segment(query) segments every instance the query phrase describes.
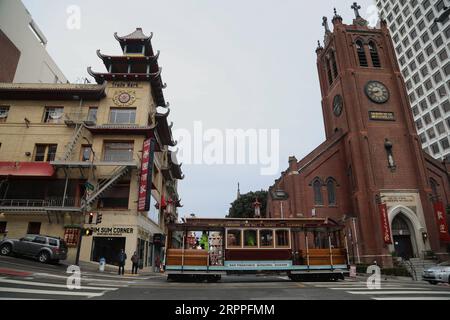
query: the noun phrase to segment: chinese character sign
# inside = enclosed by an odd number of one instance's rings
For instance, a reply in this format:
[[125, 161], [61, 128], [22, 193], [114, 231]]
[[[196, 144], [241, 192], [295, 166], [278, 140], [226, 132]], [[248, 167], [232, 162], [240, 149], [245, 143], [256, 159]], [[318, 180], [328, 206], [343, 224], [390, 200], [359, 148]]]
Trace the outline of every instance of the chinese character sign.
[[438, 226], [439, 237], [441, 241], [446, 242], [450, 242], [450, 236], [448, 226], [446, 219], [446, 214], [445, 212], [443, 203], [440, 201], [434, 203], [434, 210], [436, 215]]
[[152, 138], [144, 141], [141, 168], [141, 176], [139, 188], [138, 207], [138, 211], [147, 211], [150, 209], [150, 205], [152, 182], [152, 173], [154, 154], [156, 141]]
[[391, 230], [390, 227], [388, 215], [387, 208], [386, 204], [379, 204], [379, 209], [381, 221], [382, 230], [383, 234], [383, 239], [386, 245], [387, 244], [392, 244]]

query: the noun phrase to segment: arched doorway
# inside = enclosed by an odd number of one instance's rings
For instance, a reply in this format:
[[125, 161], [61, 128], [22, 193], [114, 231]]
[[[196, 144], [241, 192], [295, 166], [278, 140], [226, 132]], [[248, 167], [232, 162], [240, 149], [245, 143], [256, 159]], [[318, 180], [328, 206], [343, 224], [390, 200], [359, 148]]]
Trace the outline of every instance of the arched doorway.
[[415, 257], [414, 253], [413, 244], [413, 240], [414, 234], [410, 227], [408, 219], [401, 213], [396, 215], [392, 222], [392, 232], [394, 244], [395, 251], [398, 257], [402, 257], [403, 259], [408, 260], [411, 258]]

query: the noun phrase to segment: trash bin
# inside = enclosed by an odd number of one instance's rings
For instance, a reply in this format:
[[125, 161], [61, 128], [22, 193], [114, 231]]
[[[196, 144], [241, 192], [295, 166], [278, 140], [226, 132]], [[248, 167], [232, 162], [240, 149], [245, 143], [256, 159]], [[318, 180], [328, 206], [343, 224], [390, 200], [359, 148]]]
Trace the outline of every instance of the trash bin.
[[99, 270], [100, 272], [104, 272], [106, 263], [106, 259], [105, 258], [101, 258], [99, 261]]

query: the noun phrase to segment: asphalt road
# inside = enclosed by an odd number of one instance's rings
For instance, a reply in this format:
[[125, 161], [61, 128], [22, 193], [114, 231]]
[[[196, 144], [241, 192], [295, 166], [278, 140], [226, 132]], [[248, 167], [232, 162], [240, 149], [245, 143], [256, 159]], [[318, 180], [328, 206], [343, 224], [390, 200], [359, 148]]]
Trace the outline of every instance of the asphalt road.
[[72, 290], [67, 287], [67, 280], [66, 265], [43, 265], [33, 260], [11, 257], [0, 257], [0, 300], [21, 299], [56, 299], [143, 300], [183, 300], [187, 301], [216, 300], [363, 300], [371, 299], [382, 300], [450, 300], [450, 286], [446, 284], [434, 286], [424, 282], [417, 282], [397, 280], [382, 281], [380, 290], [371, 290], [367, 288], [364, 278], [350, 279], [337, 282], [292, 282], [287, 277], [279, 276], [256, 276], [248, 275], [223, 277], [219, 283], [183, 283], [168, 281], [165, 276], [158, 274], [144, 274], [136, 276], [130, 275], [121, 276], [111, 273], [99, 273], [93, 270], [81, 270], [81, 288]]

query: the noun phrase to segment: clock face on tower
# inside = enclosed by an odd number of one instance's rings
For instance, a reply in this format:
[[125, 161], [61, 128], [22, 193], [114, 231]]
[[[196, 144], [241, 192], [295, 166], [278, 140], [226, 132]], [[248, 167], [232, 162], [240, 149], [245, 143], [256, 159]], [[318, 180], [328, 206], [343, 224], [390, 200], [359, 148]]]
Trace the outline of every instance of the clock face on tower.
[[386, 86], [382, 83], [378, 81], [370, 81], [366, 84], [365, 91], [365, 92], [369, 99], [374, 102], [380, 104], [386, 103], [389, 99], [390, 95], [389, 91]]
[[342, 114], [343, 106], [343, 100], [341, 95], [336, 95], [333, 100], [333, 111], [334, 115], [338, 117], [339, 116]]

